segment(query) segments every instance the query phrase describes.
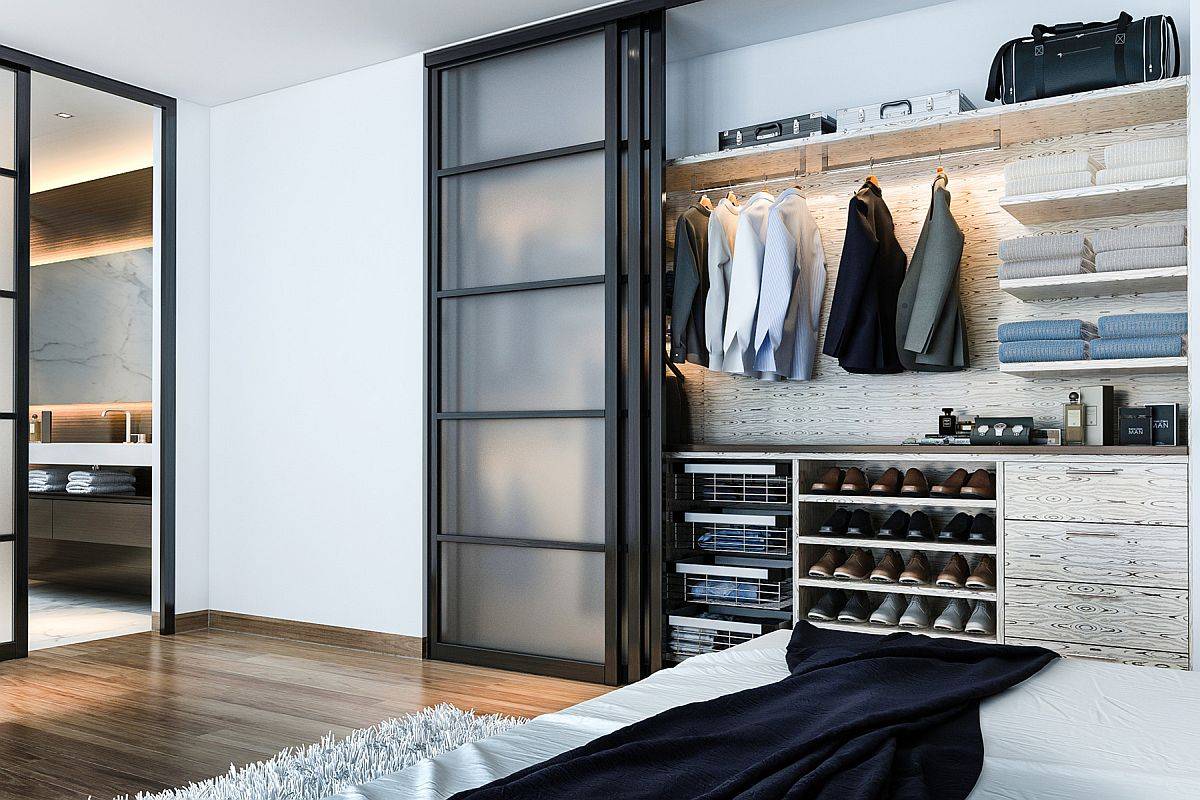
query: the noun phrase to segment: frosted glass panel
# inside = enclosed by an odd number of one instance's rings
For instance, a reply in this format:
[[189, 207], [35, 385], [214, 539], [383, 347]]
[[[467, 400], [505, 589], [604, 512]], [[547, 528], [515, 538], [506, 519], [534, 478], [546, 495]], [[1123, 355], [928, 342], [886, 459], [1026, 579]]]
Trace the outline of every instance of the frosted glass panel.
[[442, 72], [442, 167], [451, 167], [585, 143], [604, 139], [604, 34], [598, 33], [487, 59]]
[[15, 200], [15, 180], [11, 178], [0, 176], [0, 290], [12, 291], [14, 287], [15, 273], [15, 232], [12, 224]]
[[13, 427], [16, 423], [11, 420], [0, 420], [0, 535], [9, 535], [15, 533], [14, 515], [13, 478], [14, 456], [14, 431]]
[[[16, 127], [15, 94], [16, 90], [15, 73], [7, 69], [0, 68], [0, 168], [15, 169], [15, 133]], [[10, 227], [7, 221], [12, 217], [4, 217], [4, 227]]]
[[601, 284], [446, 299], [442, 300], [442, 411], [487, 411], [595, 409], [604, 408], [604, 288]]
[[605, 631], [603, 582], [604, 558], [603, 553], [450, 543], [441, 544], [441, 620], [442, 640], [452, 644], [603, 663]]
[[567, 419], [467, 420], [441, 421], [441, 533], [595, 543], [604, 543], [604, 420], [600, 418]]
[[11, 643], [14, 638], [14, 564], [15, 544], [11, 542], [0, 542], [0, 643]]
[[601, 274], [605, 272], [604, 152], [597, 151], [443, 178], [441, 199], [442, 289], [452, 289]]
[[14, 324], [15, 302], [12, 298], [0, 298], [0, 412], [7, 412], [11, 413], [14, 409], [13, 397], [14, 351]]

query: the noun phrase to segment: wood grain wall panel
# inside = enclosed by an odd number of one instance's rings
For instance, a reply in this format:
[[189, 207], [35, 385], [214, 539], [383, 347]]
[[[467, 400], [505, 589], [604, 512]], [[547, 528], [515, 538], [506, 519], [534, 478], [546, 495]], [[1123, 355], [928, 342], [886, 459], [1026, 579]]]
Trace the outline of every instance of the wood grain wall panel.
[[[849, 200], [869, 171], [877, 175], [895, 222], [897, 239], [911, 256], [927, 211], [935, 164], [948, 171], [953, 212], [967, 239], [961, 266], [960, 289], [967, 319], [972, 368], [958, 373], [907, 373], [891, 376], [852, 375], [843, 371], [832, 358], [819, 355], [813, 381], [772, 383], [710, 371], [695, 365], [683, 366], [694, 439], [708, 443], [786, 443], [790, 442], [880, 444], [898, 443], [908, 436], [935, 431], [939, 408], [947, 406], [972, 415], [1031, 414], [1039, 426], [1061, 427], [1063, 405], [1070, 390], [1082, 384], [1115, 383], [1118, 404], [1171, 403], [1187, 404], [1186, 375], [1150, 375], [1131, 380], [1049, 378], [1032, 380], [998, 373], [996, 328], [999, 322], [1051, 318], [1081, 318], [1092, 321], [1105, 314], [1185, 309], [1186, 293], [1024, 302], [998, 289], [998, 241], [1041, 231], [1086, 231], [1135, 223], [1184, 221], [1183, 211], [1168, 211], [1024, 227], [999, 207], [1004, 192], [1003, 165], [1018, 158], [1083, 148], [1099, 156], [1106, 144], [1186, 133], [1181, 120], [1096, 133], [1054, 137], [986, 152], [963, 153], [938, 159], [800, 176], [796, 181], [741, 184], [736, 191], [743, 198], [762, 188], [777, 193], [793, 183], [801, 188], [820, 227], [828, 272], [821, 322], [822, 341], [836, 282]], [[686, 189], [667, 194], [668, 245], [673, 245], [675, 220], [699, 195]]]
[[35, 193], [30, 196], [30, 264], [38, 265], [153, 246], [153, 167], [142, 169]]

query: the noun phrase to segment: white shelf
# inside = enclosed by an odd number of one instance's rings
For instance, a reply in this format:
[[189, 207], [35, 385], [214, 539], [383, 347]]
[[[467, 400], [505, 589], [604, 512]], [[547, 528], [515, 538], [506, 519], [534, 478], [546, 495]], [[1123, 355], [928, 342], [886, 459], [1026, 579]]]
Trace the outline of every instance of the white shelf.
[[1178, 210], [1186, 208], [1187, 177], [1170, 178], [1083, 187], [1077, 189], [1004, 197], [1000, 199], [1000, 206], [1020, 222], [1027, 225], [1077, 219], [1117, 216], [1156, 211]]
[[[840, 495], [801, 494], [797, 498], [800, 502], [865, 506], [943, 507], [992, 509], [996, 508], [996, 501], [971, 498], [944, 498], [933, 495], [926, 497], [897, 496], [893, 497], [885, 497], [869, 495]], [[952, 452], [953, 448], [948, 447], [947, 451]]]
[[1104, 359], [1065, 361], [1011, 363], [1000, 363], [1000, 372], [1028, 378], [1059, 377], [1100, 377], [1142, 374], [1186, 373], [1188, 360], [1186, 356], [1160, 358]]
[[986, 643], [997, 643], [995, 635], [985, 635], [947, 632], [935, 630], [931, 628], [925, 629], [903, 628], [896, 626], [886, 626], [867, 623], [829, 622], [810, 619], [805, 616], [805, 621], [818, 628], [879, 635], [889, 635], [894, 633], [901, 632], [940, 638], [949, 638]]
[[860, 547], [872, 549], [894, 549], [904, 551], [933, 551], [984, 554], [995, 554], [998, 548], [993, 544], [976, 544], [898, 539], [893, 540], [873, 538], [863, 538], [810, 535], [802, 535], [795, 538], [796, 544], [821, 545], [851, 547]]
[[912, 585], [893, 583], [881, 583], [864, 580], [845, 580], [805, 577], [796, 578], [796, 586], [826, 589], [841, 589], [845, 591], [868, 591], [872, 592], [929, 596], [996, 601], [997, 595], [996, 590], [982, 590], [946, 588], [933, 585]]
[[1083, 297], [1096, 297], [1129, 294], [1143, 294], [1185, 291], [1187, 287], [1188, 266], [1102, 272], [999, 281], [999, 287], [1004, 291], [1024, 301], [1031, 301]]

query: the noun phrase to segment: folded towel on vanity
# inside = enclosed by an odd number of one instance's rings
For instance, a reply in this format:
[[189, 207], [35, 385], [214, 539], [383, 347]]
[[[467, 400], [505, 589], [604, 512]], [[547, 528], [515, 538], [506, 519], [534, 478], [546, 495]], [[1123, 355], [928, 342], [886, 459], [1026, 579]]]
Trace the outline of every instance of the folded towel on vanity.
[[1009, 261], [1001, 263], [998, 269], [998, 276], [1000, 280], [1012, 280], [1077, 274], [1096, 271], [1096, 266], [1091, 260], [1083, 260], [1078, 256], [1073, 257], [1036, 260]]
[[1004, 240], [999, 243], [998, 254], [1001, 260], [1007, 262], [1056, 259], [1073, 257], [1077, 259], [1088, 256], [1092, 251], [1092, 246], [1087, 235], [1080, 233], [1037, 235], [1020, 237]]
[[1004, 168], [1004, 177], [1007, 183], [1020, 179], [1072, 173], [1090, 173], [1099, 169], [1101, 165], [1084, 150], [1073, 151], [1020, 159], [1006, 164]]
[[1073, 340], [1030, 340], [1001, 342], [999, 346], [999, 362], [1004, 363], [1020, 363], [1029, 362], [1085, 360], [1088, 356], [1088, 342], [1081, 339]]
[[1167, 161], [1121, 167], [1103, 169], [1096, 173], [1095, 180], [1096, 185], [1104, 185], [1180, 177], [1186, 174], [1186, 161]]
[[67, 485], [66, 483], [59, 484], [30, 484], [27, 490], [32, 493], [43, 493], [62, 492], [66, 490]]
[[1155, 247], [1167, 247], [1184, 246], [1186, 242], [1186, 225], [1182, 223], [1173, 224], [1124, 226], [1119, 228], [1097, 231], [1091, 234], [1090, 238], [1094, 249], [1097, 253], [1106, 251]]
[[123, 485], [114, 484], [108, 485], [85, 485], [72, 482], [68, 482], [65, 487], [65, 491], [71, 494], [94, 495], [105, 495], [132, 494], [134, 489], [133, 484]]
[[1142, 337], [1098, 339], [1092, 342], [1091, 353], [1093, 359], [1115, 359], [1169, 357], [1181, 356], [1184, 352], [1185, 340], [1183, 336], [1148, 336]]
[[1187, 137], [1180, 136], [1123, 142], [1105, 147], [1103, 153], [1104, 165], [1109, 168], [1130, 166], [1151, 163], [1186, 160], [1187, 154]]
[[1097, 272], [1101, 272], [1183, 266], [1187, 263], [1187, 246], [1175, 246], [1173, 247], [1149, 247], [1107, 251], [1096, 254], [1095, 267]]
[[1091, 186], [1095, 183], [1095, 175], [1091, 172], [1073, 172], [1016, 179], [1006, 182], [1006, 197], [1083, 188]]
[[997, 335], [1000, 342], [1040, 341], [1055, 340], [1084, 340], [1096, 337], [1096, 326], [1078, 319], [1064, 319], [1060, 320], [1040, 320], [1004, 323], [997, 327]]
[[68, 481], [85, 485], [133, 484], [136, 479], [131, 473], [117, 471], [105, 471], [71, 471], [68, 476]]
[[1155, 313], [1112, 315], [1099, 317], [1097, 324], [1100, 337], [1109, 339], [1136, 338], [1154, 336], [1181, 336], [1187, 334], [1187, 312], [1168, 313], [1161, 312]]
[[59, 468], [50, 467], [30, 468], [27, 474], [31, 481], [35, 479], [44, 480], [59, 480], [66, 481], [71, 470], [65, 467]]

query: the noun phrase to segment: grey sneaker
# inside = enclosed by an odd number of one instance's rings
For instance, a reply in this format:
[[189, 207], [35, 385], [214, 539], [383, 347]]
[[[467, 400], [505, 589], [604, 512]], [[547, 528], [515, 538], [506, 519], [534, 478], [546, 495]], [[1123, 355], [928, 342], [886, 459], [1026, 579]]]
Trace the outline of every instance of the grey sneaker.
[[960, 598], [952, 600], [938, 617], [933, 626], [935, 630], [951, 632], [962, 632], [970, 612], [970, 607], [966, 600]]
[[929, 627], [929, 611], [928, 602], [924, 596], [914, 595], [910, 600], [904, 613], [900, 619], [899, 625], [903, 628], [924, 629]]
[[866, 592], [853, 592], [845, 606], [837, 616], [838, 621], [853, 623], [866, 623], [871, 611], [871, 605], [870, 600]]
[[835, 621], [838, 613], [845, 601], [845, 594], [840, 590], [832, 590], [823, 594], [814, 606], [809, 610], [807, 615], [810, 619], [822, 621]]
[[982, 635], [995, 635], [995, 619], [990, 602], [977, 601], [974, 609], [965, 627], [966, 633]]
[[891, 626], [896, 626], [903, 611], [905, 604], [904, 596], [900, 594], [888, 594], [886, 599], [870, 616], [869, 621], [873, 624]]

